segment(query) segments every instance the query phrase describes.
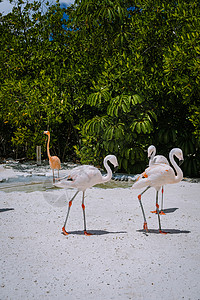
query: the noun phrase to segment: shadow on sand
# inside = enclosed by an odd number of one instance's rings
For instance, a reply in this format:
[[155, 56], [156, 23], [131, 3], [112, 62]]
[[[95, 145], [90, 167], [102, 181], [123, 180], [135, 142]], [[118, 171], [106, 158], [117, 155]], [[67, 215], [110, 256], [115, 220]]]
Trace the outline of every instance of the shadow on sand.
[[175, 212], [177, 209], [180, 209], [178, 208], [170, 208], [166, 209], [163, 209], [163, 212], [166, 214]]
[[[168, 234], [184, 234], [188, 233], [187, 234], [191, 232], [191, 231], [184, 230], [172, 229], [162, 229], [164, 233], [165, 231]], [[150, 234], [160, 234], [158, 229], [148, 229], [148, 232], [147, 232], [143, 229], [139, 230], [137, 230], [137, 232], [141, 232], [147, 235]]]
[[1, 210], [0, 208], [0, 212], [4, 212], [12, 210], [14, 210], [14, 208], [2, 208]]
[[[125, 231], [115, 232], [111, 232], [103, 230], [89, 230], [88, 233], [90, 233], [92, 235], [99, 235], [114, 234], [123, 234], [128, 232]], [[71, 235], [84, 235], [84, 231], [66, 231], [70, 234], [69, 235], [73, 234]]]
[[[167, 208], [169, 209], [165, 209], [161, 210], [165, 213], [164, 214], [172, 213], [176, 211], [176, 210], [180, 208]], [[151, 211], [152, 213], [156, 213], [156, 211]]]

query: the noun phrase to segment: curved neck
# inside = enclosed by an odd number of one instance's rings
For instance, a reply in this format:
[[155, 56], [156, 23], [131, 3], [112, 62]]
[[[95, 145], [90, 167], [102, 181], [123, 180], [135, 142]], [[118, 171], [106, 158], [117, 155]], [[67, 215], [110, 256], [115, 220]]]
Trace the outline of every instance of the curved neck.
[[51, 157], [49, 149], [50, 139], [50, 135], [48, 135], [47, 149], [47, 154], [50, 159]]
[[102, 182], [106, 182], [110, 180], [112, 177], [112, 171], [108, 164], [108, 160], [106, 157], [104, 160], [104, 166], [107, 172], [108, 173], [104, 176], [102, 176]]
[[152, 161], [155, 156], [156, 154], [156, 148], [154, 147], [151, 157]]
[[149, 164], [150, 166], [153, 162], [153, 160], [155, 156], [156, 152], [156, 148], [153, 148], [153, 150], [149, 160]]
[[175, 155], [173, 151], [174, 150], [172, 150], [169, 155], [169, 158], [171, 163], [175, 170], [177, 175], [175, 175], [174, 182], [174, 183], [179, 182], [183, 179], [183, 173], [179, 166], [177, 164], [174, 159], [174, 155]]

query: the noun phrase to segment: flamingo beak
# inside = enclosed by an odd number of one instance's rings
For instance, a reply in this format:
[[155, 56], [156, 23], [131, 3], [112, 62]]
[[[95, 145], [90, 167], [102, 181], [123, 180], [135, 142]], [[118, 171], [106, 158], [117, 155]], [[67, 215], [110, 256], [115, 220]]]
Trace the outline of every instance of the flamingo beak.
[[180, 159], [182, 160], [179, 160], [179, 167], [184, 161], [184, 159]]
[[116, 173], [118, 169], [118, 166], [115, 166], [114, 169], [113, 173]]

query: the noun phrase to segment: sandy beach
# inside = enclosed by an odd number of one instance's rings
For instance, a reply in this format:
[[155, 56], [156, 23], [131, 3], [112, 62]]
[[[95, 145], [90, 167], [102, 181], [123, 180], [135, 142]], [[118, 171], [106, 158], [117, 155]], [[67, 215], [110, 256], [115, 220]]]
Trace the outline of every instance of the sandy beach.
[[161, 217], [162, 228], [169, 233], [164, 235], [158, 233], [158, 220], [157, 215], [151, 213], [155, 208], [155, 190], [152, 188], [143, 195], [143, 202], [149, 229], [149, 233], [145, 234], [143, 230], [143, 219], [137, 196], [140, 190], [131, 190], [127, 183], [121, 183], [120, 187], [94, 187], [87, 190], [85, 203], [86, 209], [87, 230], [94, 234], [90, 236], [83, 235], [83, 220], [81, 204], [81, 193], [79, 193], [72, 206], [68, 223], [66, 228], [70, 234], [65, 237], [61, 232], [67, 210], [67, 204], [74, 190], [53, 189], [29, 191], [24, 189], [14, 191], [7, 189], [0, 190], [1, 261], [0, 300], [11, 299], [62, 299], [70, 300], [77, 299], [113, 300], [124, 299], [145, 300], [168, 299], [172, 300], [187, 299], [200, 300], [200, 183], [194, 183], [189, 180], [184, 180], [177, 184], [165, 186], [164, 207], [166, 214]]

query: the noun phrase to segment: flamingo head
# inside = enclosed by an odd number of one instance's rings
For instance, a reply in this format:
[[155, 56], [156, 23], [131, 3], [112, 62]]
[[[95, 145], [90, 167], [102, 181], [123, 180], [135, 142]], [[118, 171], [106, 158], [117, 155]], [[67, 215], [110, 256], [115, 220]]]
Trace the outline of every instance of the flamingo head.
[[108, 158], [106, 159], [110, 161], [110, 162], [114, 167], [114, 168], [118, 167], [119, 164], [118, 163], [117, 159], [115, 155], [109, 155], [105, 158]]
[[48, 131], [44, 131], [43, 134], [50, 135], [50, 132]]
[[151, 157], [154, 153], [156, 149], [154, 145], [150, 145], [152, 146], [149, 146], [147, 151], [148, 153], [148, 159], [152, 158]]
[[175, 148], [171, 150], [172, 154], [176, 156], [177, 157], [179, 161], [179, 165], [183, 163], [184, 159], [183, 157], [183, 153], [181, 149], [179, 148]]

